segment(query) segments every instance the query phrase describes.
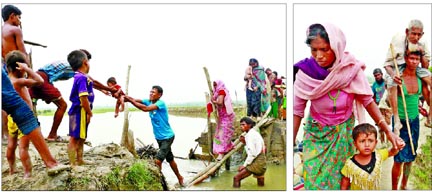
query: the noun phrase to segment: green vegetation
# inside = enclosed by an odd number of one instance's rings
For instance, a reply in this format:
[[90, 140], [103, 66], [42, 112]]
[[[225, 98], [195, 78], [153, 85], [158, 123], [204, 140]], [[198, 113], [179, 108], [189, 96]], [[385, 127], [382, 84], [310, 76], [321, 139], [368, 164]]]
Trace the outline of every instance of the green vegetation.
[[[129, 190], [133, 191], [138, 190], [163, 190], [160, 180], [159, 181], [160, 176], [159, 171], [151, 167], [146, 160], [139, 160], [133, 164], [129, 169], [123, 169], [119, 167], [117, 167], [109, 174], [102, 179], [102, 185], [104, 190]], [[124, 170], [126, 171], [120, 171]]]
[[415, 178], [412, 180], [416, 190], [431, 190], [432, 188], [432, 155], [432, 136], [428, 135], [426, 139], [426, 141], [421, 147], [421, 151], [416, 158], [416, 159], [412, 168], [412, 174]]
[[119, 186], [121, 181], [120, 176], [120, 169], [119, 167], [115, 167], [111, 173], [102, 178], [103, 188], [106, 189], [115, 190], [119, 190]]
[[162, 186], [159, 180], [156, 179], [155, 174], [149, 167], [148, 163], [145, 161], [138, 161], [130, 167], [127, 174], [125, 178], [125, 182], [130, 185], [135, 187], [135, 188], [131, 190], [151, 190], [162, 189]]
[[89, 185], [90, 182], [92, 181], [91, 178], [87, 177], [73, 177], [75, 178], [70, 178], [70, 180], [68, 182], [69, 189], [75, 190], [79, 189], [77, 190], [82, 189], [79, 187], [83, 187]]

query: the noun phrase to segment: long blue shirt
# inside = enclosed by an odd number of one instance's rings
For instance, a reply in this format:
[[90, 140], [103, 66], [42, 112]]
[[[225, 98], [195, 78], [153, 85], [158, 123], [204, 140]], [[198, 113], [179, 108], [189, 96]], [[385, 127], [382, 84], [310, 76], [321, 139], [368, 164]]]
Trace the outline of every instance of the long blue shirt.
[[[168, 139], [174, 136], [174, 133], [169, 123], [168, 118], [168, 110], [165, 103], [163, 101], [159, 100], [154, 104], [159, 108], [150, 112], [149, 110], [149, 114], [153, 128], [153, 132], [157, 140], [161, 140]], [[148, 99], [143, 99], [142, 102], [144, 105], [148, 106], [152, 104], [150, 100]]]

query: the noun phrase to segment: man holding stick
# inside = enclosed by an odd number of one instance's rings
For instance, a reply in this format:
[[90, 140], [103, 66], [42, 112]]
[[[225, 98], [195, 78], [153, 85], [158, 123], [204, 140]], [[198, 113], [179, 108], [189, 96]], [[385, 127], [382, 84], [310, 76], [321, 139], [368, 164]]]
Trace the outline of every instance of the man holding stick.
[[[422, 83], [420, 79], [416, 74], [416, 69], [422, 57], [422, 53], [419, 47], [413, 46], [406, 51], [404, 56], [406, 64], [406, 69], [402, 72], [401, 77], [402, 82], [400, 91], [397, 96], [397, 109], [402, 126], [400, 130], [400, 136], [407, 145], [394, 157], [394, 162], [392, 170], [392, 189], [395, 190], [397, 189], [401, 172], [401, 168], [403, 165], [403, 174], [402, 178], [401, 189], [405, 190], [406, 189], [412, 163], [416, 157], [415, 151], [418, 146], [420, 124], [418, 107], [419, 97], [422, 91]], [[429, 77], [425, 79], [428, 85], [431, 83], [430, 72]], [[390, 49], [393, 49], [392, 45]], [[400, 72], [396, 70], [398, 74]]]
[[[393, 37], [391, 43], [394, 47], [394, 50], [389, 49], [385, 60], [384, 67], [387, 73], [386, 78], [386, 84], [389, 92], [389, 101], [390, 105], [393, 110], [392, 112], [394, 115], [394, 128], [396, 132], [402, 127], [398, 114], [397, 105], [398, 102], [396, 97], [397, 91], [397, 85], [401, 83], [401, 77], [395, 74], [395, 69], [394, 60], [396, 60], [397, 66], [402, 73], [406, 66], [404, 56], [405, 52], [411, 47], [418, 47], [421, 54], [419, 63], [421, 63], [421, 67], [416, 67], [416, 74], [422, 81], [423, 86], [422, 93], [428, 105], [430, 106], [430, 92], [427, 88], [431, 85], [426, 85], [426, 79], [430, 79], [430, 74], [427, 69], [429, 65], [430, 59], [430, 53], [426, 43], [424, 39], [421, 39], [424, 33], [423, 30], [423, 25], [421, 21], [416, 19], [410, 21], [409, 25], [406, 29], [404, 34], [398, 34]], [[430, 110], [425, 125], [428, 127], [432, 127], [431, 119], [432, 121]]]

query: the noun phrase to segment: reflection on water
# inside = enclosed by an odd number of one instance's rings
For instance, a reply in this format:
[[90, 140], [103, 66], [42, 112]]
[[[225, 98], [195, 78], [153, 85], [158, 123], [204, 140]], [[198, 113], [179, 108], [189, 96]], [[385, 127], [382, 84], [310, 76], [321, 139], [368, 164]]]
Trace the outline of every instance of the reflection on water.
[[[169, 122], [175, 133], [175, 139], [172, 148], [174, 155], [178, 157], [188, 157], [189, 150], [197, 145], [195, 139], [199, 137], [202, 132], [206, 131], [207, 120], [203, 118], [180, 117], [169, 115]], [[120, 113], [118, 117], [114, 119], [114, 113], [104, 113], [102, 114], [95, 114], [91, 120], [89, 127], [87, 140], [91, 142], [93, 146], [112, 142], [120, 144], [124, 120], [123, 113]], [[256, 179], [251, 176], [243, 180], [240, 190], [286, 190], [286, 165], [275, 165], [269, 164], [268, 169], [265, 175], [265, 187], [257, 187]], [[150, 119], [147, 113], [141, 112], [130, 112], [129, 128], [133, 131], [135, 138], [139, 138], [145, 145], [152, 144], [157, 148], [157, 143], [154, 136]], [[232, 178], [236, 173], [237, 167], [231, 167], [231, 171], [226, 171], [223, 167], [220, 176], [211, 179], [211, 182], [206, 181], [196, 186], [194, 186], [189, 190], [237, 190], [232, 187]], [[193, 160], [184, 160], [175, 158], [180, 172], [185, 178], [186, 182], [207, 166], [205, 162]], [[172, 186], [178, 182], [168, 163], [165, 160], [162, 165], [162, 170], [166, 178], [169, 185]], [[49, 134], [52, 123], [53, 116], [40, 116], [39, 120], [41, 124], [42, 132], [45, 137]], [[58, 135], [64, 136], [68, 134], [68, 130], [69, 120], [66, 114], [58, 130]], [[201, 150], [199, 146], [195, 151], [200, 154]], [[85, 146], [85, 151], [89, 148]]]

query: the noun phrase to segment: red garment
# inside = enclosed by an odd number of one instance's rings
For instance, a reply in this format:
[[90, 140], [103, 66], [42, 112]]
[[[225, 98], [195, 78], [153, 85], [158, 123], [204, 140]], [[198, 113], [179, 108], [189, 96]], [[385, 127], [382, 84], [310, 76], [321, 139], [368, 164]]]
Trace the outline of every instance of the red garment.
[[50, 103], [53, 101], [57, 100], [62, 96], [60, 92], [54, 85], [49, 82], [49, 79], [46, 73], [41, 71], [37, 71], [36, 73], [40, 75], [44, 80], [44, 82], [42, 85], [38, 86], [34, 86], [29, 89], [29, 93], [31, 97], [32, 98], [41, 99], [47, 103], [49, 104]]
[[207, 109], [208, 117], [209, 118], [211, 113], [213, 112], [213, 108], [212, 103], [209, 102], [207, 105]]
[[[119, 84], [115, 84], [114, 87], [114, 89], [115, 87], [117, 91], [122, 88], [121, 87]], [[119, 93], [119, 97], [121, 95], [125, 95], [123, 91], [121, 89], [120, 95]], [[114, 97], [114, 95], [111, 96]]]

